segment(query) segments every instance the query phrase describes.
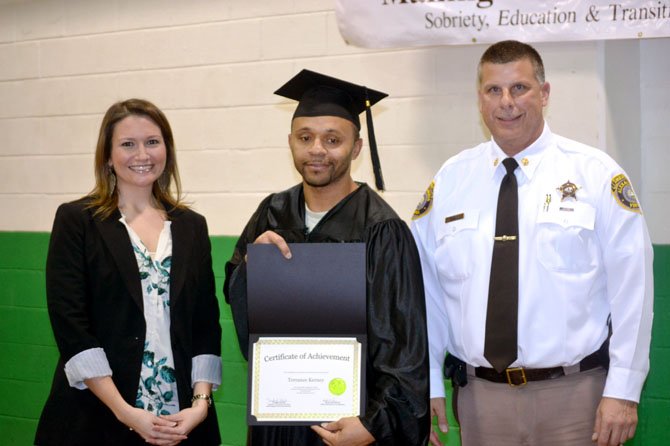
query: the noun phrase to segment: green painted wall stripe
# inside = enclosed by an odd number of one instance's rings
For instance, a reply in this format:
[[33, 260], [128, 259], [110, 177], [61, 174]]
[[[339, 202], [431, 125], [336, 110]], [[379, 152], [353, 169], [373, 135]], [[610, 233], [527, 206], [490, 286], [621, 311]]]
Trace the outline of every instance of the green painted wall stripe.
[[[38, 417], [48, 392], [58, 355], [45, 306], [44, 269], [49, 233], [0, 232], [0, 396], [0, 429], [3, 445], [31, 445]], [[650, 446], [666, 444], [664, 427], [670, 412], [670, 382], [667, 378], [667, 372], [670, 368], [670, 245], [656, 245], [654, 266], [655, 282], [655, 315], [651, 355], [651, 371], [643, 391], [639, 414], [639, 425], [635, 439], [628, 444]], [[232, 252], [237, 237], [211, 236], [213, 262], [221, 311], [222, 339], [223, 382], [215, 397], [224, 446], [243, 446], [246, 440], [246, 393], [247, 367], [240, 353], [229, 308], [221, 294], [224, 276], [224, 265]], [[450, 433], [442, 438], [451, 446], [459, 445], [458, 426], [449, 412]]]
[[11, 232], [0, 232], [0, 269], [23, 269], [43, 271], [44, 269], [49, 238], [49, 233]]

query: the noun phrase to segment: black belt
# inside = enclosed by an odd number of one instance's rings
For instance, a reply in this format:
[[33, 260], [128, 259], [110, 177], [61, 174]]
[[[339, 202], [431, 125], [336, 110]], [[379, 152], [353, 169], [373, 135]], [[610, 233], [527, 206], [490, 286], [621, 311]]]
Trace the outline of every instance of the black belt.
[[[493, 368], [477, 367], [474, 368], [475, 376], [492, 382], [501, 383], [506, 383], [512, 386], [518, 386], [526, 384], [529, 381], [539, 381], [558, 378], [566, 375], [566, 368], [560, 367], [529, 369], [521, 367], [511, 367], [500, 373]], [[601, 360], [600, 351], [596, 351], [583, 359], [579, 364], [578, 372], [590, 370], [603, 365]]]

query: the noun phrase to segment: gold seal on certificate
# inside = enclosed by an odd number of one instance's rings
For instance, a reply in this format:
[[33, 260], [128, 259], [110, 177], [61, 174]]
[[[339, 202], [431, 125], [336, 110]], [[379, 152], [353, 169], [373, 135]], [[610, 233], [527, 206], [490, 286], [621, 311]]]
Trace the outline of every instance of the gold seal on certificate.
[[259, 422], [298, 422], [331, 421], [346, 417], [360, 415], [361, 405], [361, 344], [356, 338], [338, 337], [260, 337], [253, 345], [252, 353], [253, 357], [251, 375], [251, 415]]

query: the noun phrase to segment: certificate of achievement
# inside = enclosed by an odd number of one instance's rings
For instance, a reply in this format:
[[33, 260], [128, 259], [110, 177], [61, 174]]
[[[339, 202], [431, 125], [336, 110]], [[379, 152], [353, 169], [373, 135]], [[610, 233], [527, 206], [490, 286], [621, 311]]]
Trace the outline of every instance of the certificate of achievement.
[[362, 345], [356, 338], [334, 337], [261, 337], [253, 344], [250, 376], [250, 415], [258, 422], [301, 422], [305, 423], [337, 420], [343, 417], [358, 416], [361, 410], [361, 363]]
[[248, 405], [247, 420], [250, 425], [308, 425], [362, 414], [365, 410], [365, 374], [367, 331], [366, 304], [366, 249], [363, 243], [290, 243], [292, 259], [285, 259], [274, 245], [248, 244], [247, 277], [247, 306], [249, 334], [248, 355]]

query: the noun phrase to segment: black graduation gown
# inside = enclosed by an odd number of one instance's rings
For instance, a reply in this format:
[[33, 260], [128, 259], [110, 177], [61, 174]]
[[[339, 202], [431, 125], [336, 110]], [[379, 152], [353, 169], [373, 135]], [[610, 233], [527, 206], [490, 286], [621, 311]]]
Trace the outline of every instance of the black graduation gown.
[[[381, 197], [363, 183], [327, 213], [309, 235], [305, 228], [305, 210], [302, 183], [282, 192], [270, 195], [263, 200], [243, 231], [231, 259], [226, 265], [225, 296], [231, 308], [241, 350], [245, 358], [248, 353], [248, 333], [245, 254], [247, 245], [267, 230], [273, 230], [290, 243], [311, 242], [366, 242], [368, 355], [366, 375], [367, 401], [366, 413], [360, 417], [362, 423], [372, 434], [380, 445], [423, 445], [427, 443], [430, 427], [428, 354], [424, 291], [419, 256], [412, 236], [407, 226]], [[285, 446], [323, 445], [320, 439], [309, 427], [262, 427], [250, 428], [250, 445]]]

